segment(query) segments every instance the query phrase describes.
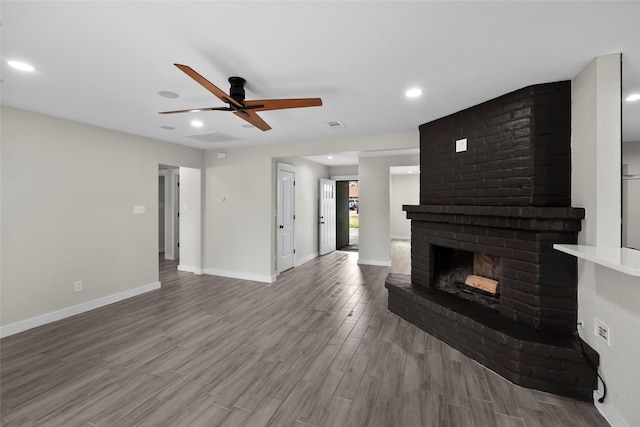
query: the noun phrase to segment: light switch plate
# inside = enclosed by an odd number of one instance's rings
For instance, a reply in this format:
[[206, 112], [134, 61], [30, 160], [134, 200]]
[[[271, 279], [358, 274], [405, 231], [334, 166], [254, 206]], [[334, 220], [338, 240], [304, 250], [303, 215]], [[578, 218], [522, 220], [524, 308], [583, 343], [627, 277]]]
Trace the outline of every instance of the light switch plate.
[[467, 151], [467, 139], [466, 138], [462, 139], [456, 140], [456, 152], [462, 152]]

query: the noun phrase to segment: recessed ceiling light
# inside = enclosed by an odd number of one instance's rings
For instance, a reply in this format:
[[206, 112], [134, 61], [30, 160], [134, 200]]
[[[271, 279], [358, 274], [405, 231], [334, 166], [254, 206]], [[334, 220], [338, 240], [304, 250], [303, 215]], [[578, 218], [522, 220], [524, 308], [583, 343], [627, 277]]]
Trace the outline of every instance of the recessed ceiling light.
[[10, 66], [16, 69], [23, 71], [31, 72], [35, 71], [35, 68], [31, 65], [27, 63], [19, 61], [11, 60], [7, 62]]
[[328, 159], [333, 159], [333, 156], [327, 156]]
[[159, 91], [158, 94], [163, 97], [168, 98], [175, 99], [173, 98], [178, 98], [179, 96], [178, 94], [170, 91]]
[[405, 93], [406, 97], [410, 98], [414, 98], [418, 97], [422, 94], [422, 90], [419, 88], [410, 88], [412, 89], [408, 89]]
[[202, 121], [198, 120], [193, 120], [190, 122], [193, 127], [203, 127], [204, 125], [204, 123]]
[[626, 99], [625, 97], [625, 101], [631, 102], [640, 100], [640, 93], [636, 93], [629, 95]]

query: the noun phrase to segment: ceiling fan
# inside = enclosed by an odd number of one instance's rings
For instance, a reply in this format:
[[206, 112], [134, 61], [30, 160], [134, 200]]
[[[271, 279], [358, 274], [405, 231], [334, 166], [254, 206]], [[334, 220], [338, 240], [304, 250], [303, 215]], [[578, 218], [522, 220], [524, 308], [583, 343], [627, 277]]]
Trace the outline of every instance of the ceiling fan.
[[272, 128], [255, 112], [262, 111], [317, 106], [322, 106], [322, 100], [318, 98], [278, 99], [256, 100], [245, 101], [245, 92], [244, 87], [246, 80], [240, 77], [231, 77], [228, 79], [231, 86], [229, 94], [224, 92], [188, 66], [179, 64], [173, 64], [178, 68], [226, 104], [230, 105], [227, 107], [211, 107], [192, 109], [161, 112], [159, 114], [169, 114], [189, 112], [210, 111], [229, 111], [263, 131], [266, 131]]

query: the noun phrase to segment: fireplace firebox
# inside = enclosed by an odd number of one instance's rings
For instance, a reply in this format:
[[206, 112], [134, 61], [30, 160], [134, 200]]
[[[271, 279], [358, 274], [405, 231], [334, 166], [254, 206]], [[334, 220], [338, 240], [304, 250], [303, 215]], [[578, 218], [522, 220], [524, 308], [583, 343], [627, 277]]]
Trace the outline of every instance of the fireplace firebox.
[[500, 258], [479, 252], [462, 251], [445, 247], [433, 246], [434, 260], [433, 282], [435, 288], [485, 306], [495, 310], [499, 310]]
[[[597, 377], [585, 357], [597, 366], [598, 354], [580, 340], [576, 333], [577, 313], [577, 264], [575, 258], [554, 250], [553, 243], [575, 244], [585, 213], [583, 209], [570, 207], [571, 169], [570, 133], [571, 87], [568, 81], [527, 87], [441, 119], [420, 126], [421, 172], [420, 205], [403, 207], [411, 221], [411, 276], [389, 274], [386, 283], [389, 293], [389, 309], [515, 383], [524, 386], [589, 401], [597, 384]], [[458, 139], [467, 139], [467, 151], [455, 152]], [[467, 282], [480, 284], [480, 290], [470, 289]], [[488, 293], [483, 287], [489, 282]]]

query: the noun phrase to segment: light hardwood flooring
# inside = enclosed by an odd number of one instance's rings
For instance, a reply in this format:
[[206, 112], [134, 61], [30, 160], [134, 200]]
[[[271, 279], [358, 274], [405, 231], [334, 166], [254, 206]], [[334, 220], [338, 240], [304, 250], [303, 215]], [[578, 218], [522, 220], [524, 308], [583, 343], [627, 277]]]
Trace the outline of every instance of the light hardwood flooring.
[[390, 268], [357, 265], [357, 253], [336, 251], [281, 274], [275, 283], [269, 284], [174, 271], [176, 263], [162, 262], [162, 289], [1, 340], [1, 418], [3, 426], [350, 426], [475, 426], [578, 427], [607, 425], [592, 405], [515, 386], [388, 311], [384, 280]]

